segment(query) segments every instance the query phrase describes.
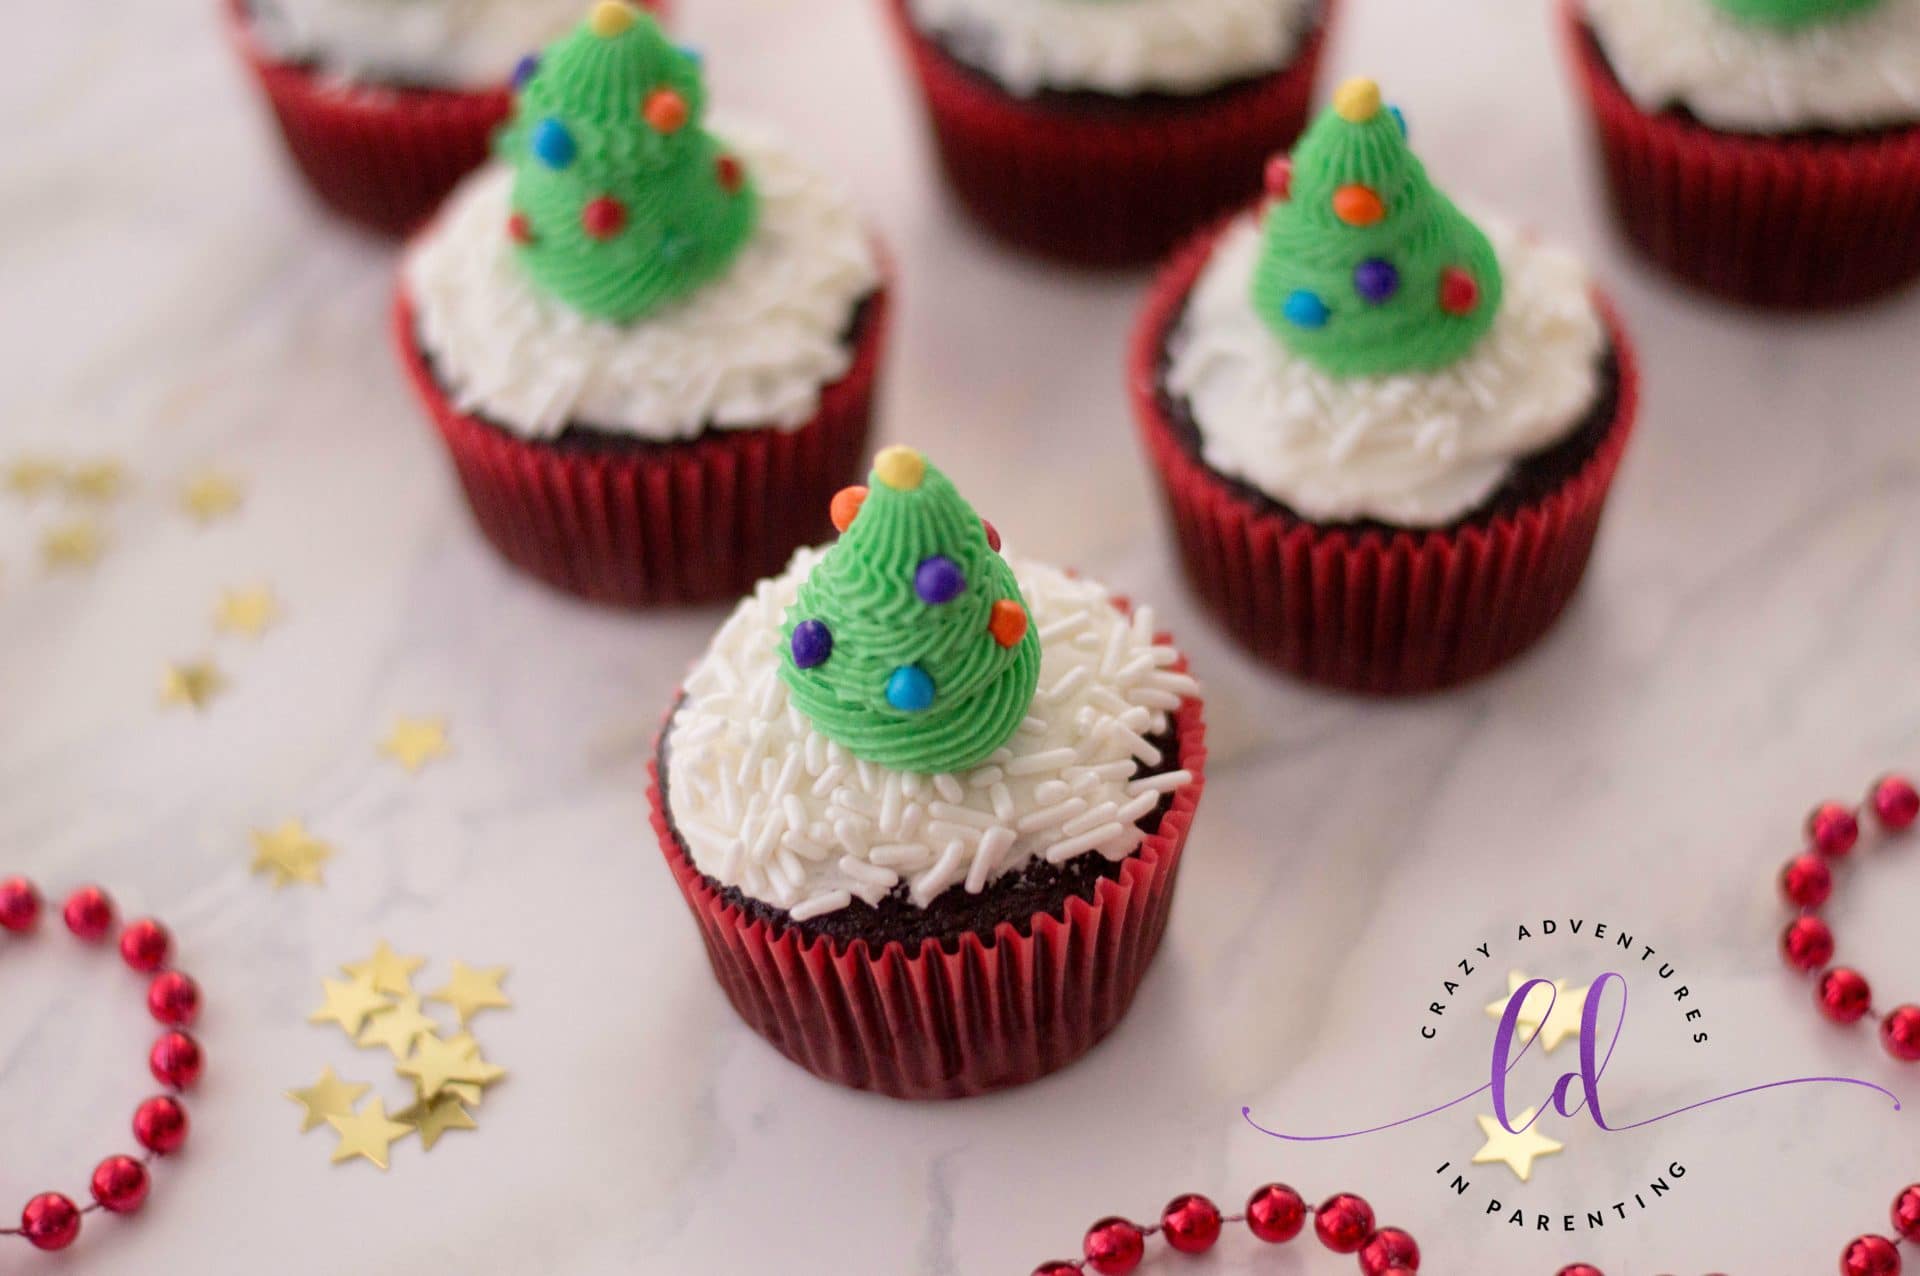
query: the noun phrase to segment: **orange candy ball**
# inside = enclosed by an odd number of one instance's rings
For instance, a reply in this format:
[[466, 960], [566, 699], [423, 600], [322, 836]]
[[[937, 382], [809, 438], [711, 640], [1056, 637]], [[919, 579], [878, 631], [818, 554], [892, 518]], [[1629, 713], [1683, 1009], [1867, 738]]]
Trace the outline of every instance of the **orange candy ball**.
[[654, 91], [647, 96], [642, 108], [642, 116], [652, 128], [663, 134], [672, 134], [686, 125], [689, 113], [685, 99], [675, 90], [663, 88]]
[[1011, 648], [1018, 644], [1026, 634], [1029, 622], [1026, 610], [1019, 602], [1009, 599], [1001, 599], [993, 605], [988, 631], [1002, 648]]
[[1332, 205], [1335, 215], [1343, 222], [1354, 227], [1364, 227], [1376, 224], [1385, 217], [1385, 205], [1376, 191], [1364, 185], [1350, 184], [1338, 189], [1333, 196]]
[[855, 485], [840, 490], [832, 499], [830, 505], [830, 517], [836, 530], [842, 533], [846, 532], [859, 512], [868, 494], [867, 486]]

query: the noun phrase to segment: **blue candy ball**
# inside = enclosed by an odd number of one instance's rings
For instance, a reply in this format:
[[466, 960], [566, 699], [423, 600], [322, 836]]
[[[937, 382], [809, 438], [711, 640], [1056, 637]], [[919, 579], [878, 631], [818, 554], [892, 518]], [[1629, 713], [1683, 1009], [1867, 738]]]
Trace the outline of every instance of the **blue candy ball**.
[[921, 561], [916, 569], [914, 583], [916, 593], [922, 602], [931, 605], [947, 603], [962, 593], [966, 585], [964, 573], [954, 561], [943, 555], [934, 555]]
[[1388, 105], [1386, 109], [1395, 122], [1403, 138], [1409, 137], [1409, 127], [1403, 111], [1396, 105]]
[[803, 670], [813, 668], [826, 662], [832, 652], [833, 642], [831, 631], [822, 621], [812, 619], [800, 622], [795, 628], [790, 639], [790, 649], [795, 666]]
[[1381, 304], [1391, 299], [1400, 289], [1400, 277], [1397, 268], [1390, 262], [1380, 258], [1372, 258], [1361, 262], [1354, 270], [1354, 285], [1357, 293], [1369, 303]]
[[886, 690], [887, 701], [893, 708], [907, 712], [920, 712], [930, 708], [934, 700], [935, 690], [933, 679], [922, 669], [912, 664], [895, 669], [888, 679]]
[[540, 60], [539, 55], [530, 53], [521, 57], [516, 64], [511, 75], [511, 86], [517, 90], [523, 88], [539, 70]]
[[1316, 329], [1324, 327], [1331, 317], [1330, 309], [1318, 295], [1308, 290], [1293, 291], [1286, 299], [1283, 306], [1283, 313], [1288, 321], [1301, 328]]
[[576, 146], [571, 134], [564, 124], [557, 119], [547, 118], [540, 121], [533, 130], [530, 145], [535, 156], [543, 163], [552, 169], [563, 169], [572, 163], [576, 156]]

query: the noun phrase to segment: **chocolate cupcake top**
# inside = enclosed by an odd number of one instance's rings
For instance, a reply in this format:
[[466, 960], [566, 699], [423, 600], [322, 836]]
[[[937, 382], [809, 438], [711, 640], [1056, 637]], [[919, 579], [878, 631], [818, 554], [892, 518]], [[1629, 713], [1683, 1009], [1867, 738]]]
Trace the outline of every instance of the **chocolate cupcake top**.
[[1173, 711], [1198, 689], [1172, 648], [1155, 640], [1151, 609], [1121, 612], [1103, 587], [1046, 566], [1000, 556], [997, 539], [938, 470], [909, 448], [890, 448], [877, 458], [869, 486], [841, 493], [832, 511], [843, 537], [827, 550], [808, 550], [736, 608], [688, 679], [667, 738], [669, 815], [696, 865], [708, 877], [803, 920], [897, 893], [921, 909], [950, 888], [976, 893], [1039, 858], [1056, 865], [1090, 853], [1121, 860], [1140, 846], [1142, 826], [1166, 793], [1191, 779], [1184, 771], [1143, 774], [1165, 762], [1152, 738], [1167, 732]]
[[1735, 132], [1784, 133], [1818, 130], [1856, 131], [1920, 123], [1920, 0], [1584, 0], [1588, 24], [1623, 87], [1646, 111], [1684, 109], [1709, 126]]
[[1575, 259], [1491, 220], [1484, 231], [1430, 183], [1408, 144], [1404, 115], [1382, 102], [1376, 84], [1358, 79], [1344, 85], [1289, 158], [1277, 159], [1269, 172], [1270, 201], [1262, 212], [1234, 222], [1218, 241], [1169, 340], [1168, 390], [1188, 400], [1208, 465], [1319, 522], [1370, 520], [1416, 528], [1449, 524], [1484, 503], [1523, 458], [1552, 446], [1579, 427], [1597, 392], [1606, 338], [1585, 270]]
[[250, 11], [261, 45], [283, 60], [311, 65], [346, 80], [403, 87], [465, 89], [490, 87], [505, 83], [518, 57], [563, 33], [578, 17], [578, 0], [253, 0]]
[[1123, 96], [1149, 92], [1196, 94], [1284, 67], [1291, 61], [1318, 0], [909, 0], [911, 14], [921, 29], [938, 35], [955, 55], [1021, 96], [1045, 90], [1094, 91]]
[[699, 57], [670, 43], [649, 15], [618, 0], [601, 0], [585, 23], [517, 71], [515, 112], [496, 140], [497, 159], [465, 182], [410, 254], [404, 271], [423, 346], [455, 403], [524, 436], [550, 436], [574, 424], [655, 440], [689, 437], [709, 428], [797, 427], [814, 416], [821, 388], [844, 374], [853, 358], [846, 339], [859, 304], [878, 287], [879, 269], [869, 235], [843, 194], [762, 134], [726, 125], [708, 130]]

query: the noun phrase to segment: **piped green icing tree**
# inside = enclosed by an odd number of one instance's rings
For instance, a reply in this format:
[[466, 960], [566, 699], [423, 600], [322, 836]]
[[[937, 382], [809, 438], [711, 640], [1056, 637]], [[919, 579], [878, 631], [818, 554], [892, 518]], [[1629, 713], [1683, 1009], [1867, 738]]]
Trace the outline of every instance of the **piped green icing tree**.
[[752, 233], [758, 211], [755, 193], [743, 164], [702, 127], [706, 97], [697, 56], [670, 43], [649, 14], [620, 0], [601, 0], [581, 26], [520, 66], [514, 115], [495, 145], [515, 173], [508, 229], [520, 261], [537, 286], [584, 315], [621, 322], [634, 320], [696, 289], [724, 270]]
[[1877, 6], [1882, 0], [1715, 0], [1719, 7], [1739, 20], [1753, 24], [1789, 28], [1837, 20]]
[[942, 474], [912, 448], [892, 447], [878, 454], [868, 488], [847, 488], [833, 501], [833, 520], [843, 535], [813, 568], [785, 619], [780, 672], [794, 703], [819, 731], [862, 759], [898, 770], [926, 773], [962, 770], [978, 764], [1013, 735], [1027, 714], [1040, 676], [1040, 648], [1013, 573], [998, 552], [997, 537]]
[[1432, 185], [1408, 144], [1404, 118], [1396, 108], [1383, 107], [1378, 86], [1368, 79], [1342, 84], [1329, 108], [1308, 129], [1290, 158], [1277, 159], [1267, 175], [1271, 202], [1264, 216], [1261, 251], [1252, 286], [1256, 311], [1290, 349], [1334, 376], [1351, 377], [1432, 371], [1459, 360], [1486, 334], [1501, 303], [1502, 279], [1496, 255], [1485, 234]]

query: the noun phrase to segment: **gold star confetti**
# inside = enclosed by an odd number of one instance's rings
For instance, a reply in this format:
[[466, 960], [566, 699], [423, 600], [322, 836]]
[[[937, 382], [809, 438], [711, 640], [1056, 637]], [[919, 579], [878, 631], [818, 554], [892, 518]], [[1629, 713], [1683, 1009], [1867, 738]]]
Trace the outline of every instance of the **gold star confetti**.
[[373, 954], [366, 961], [344, 965], [342, 970], [351, 976], [366, 977], [375, 989], [383, 993], [403, 996], [412, 994], [411, 975], [426, 963], [424, 958], [396, 953], [385, 940], [380, 940]]
[[390, 1119], [385, 1111], [383, 1099], [375, 1098], [369, 1103], [365, 1112], [346, 1116], [328, 1116], [327, 1121], [340, 1136], [330, 1159], [336, 1164], [358, 1157], [368, 1160], [384, 1171], [388, 1169], [390, 1144], [413, 1132], [414, 1126]]
[[[441, 1095], [457, 1095], [463, 1102], [471, 1107], [477, 1107], [483, 1099], [483, 1083], [451, 1081], [442, 1088]], [[470, 1060], [479, 1058], [479, 1046], [470, 1033], [463, 1032], [448, 1039], [448, 1043]], [[505, 1076], [504, 1069], [498, 1069], [497, 1074], [484, 1084], [489, 1085]], [[416, 1081], [416, 1099], [419, 1099], [419, 1087]]]
[[276, 889], [297, 882], [313, 885], [323, 885], [321, 866], [335, 853], [331, 846], [312, 837], [299, 820], [287, 820], [274, 830], [253, 830], [251, 834], [254, 851], [250, 872], [272, 874]]
[[505, 1075], [503, 1070], [468, 1055], [452, 1042], [435, 1035], [427, 1035], [417, 1041], [412, 1055], [395, 1070], [400, 1074], [417, 1082], [419, 1098], [426, 1100], [436, 1099], [451, 1081], [484, 1085]]
[[1486, 1138], [1486, 1144], [1471, 1158], [1474, 1164], [1504, 1163], [1522, 1183], [1530, 1180], [1535, 1159], [1556, 1154], [1563, 1150], [1563, 1144], [1546, 1137], [1530, 1125], [1538, 1109], [1530, 1109], [1518, 1115], [1515, 1123], [1523, 1128], [1523, 1134], [1513, 1134], [1494, 1116], [1477, 1116], [1476, 1120]]
[[327, 1123], [328, 1118], [352, 1115], [357, 1104], [370, 1088], [368, 1084], [340, 1080], [330, 1066], [324, 1068], [319, 1079], [311, 1087], [286, 1091], [286, 1097], [301, 1105], [304, 1109], [301, 1130], [302, 1134]]
[[163, 705], [184, 705], [202, 711], [226, 686], [224, 677], [210, 661], [170, 663], [164, 671], [160, 694]]
[[396, 761], [411, 774], [416, 774], [430, 761], [447, 755], [450, 751], [447, 735], [447, 726], [444, 718], [412, 718], [403, 716], [398, 718], [389, 733], [379, 744], [380, 752]]
[[214, 625], [217, 631], [257, 638], [279, 619], [279, 605], [271, 589], [265, 586], [255, 586], [242, 589], [223, 591], [214, 613]]
[[42, 559], [47, 567], [54, 570], [88, 567], [96, 563], [104, 549], [105, 538], [95, 523], [89, 519], [78, 519], [64, 522], [49, 529], [41, 538]]
[[[1550, 1053], [1566, 1040], [1580, 1038], [1582, 1018], [1589, 987], [1571, 989], [1565, 980], [1555, 980], [1553, 984], [1553, 1009], [1548, 1013], [1549, 994], [1546, 988], [1535, 988], [1523, 1004], [1516, 1024], [1523, 1037], [1539, 1030], [1538, 1040], [1545, 1052]], [[1488, 1004], [1485, 1009], [1489, 1017], [1498, 1020], [1502, 1018], [1513, 995], [1529, 981], [1529, 976], [1518, 970], [1509, 974], [1509, 991], [1507, 997]]]
[[507, 974], [505, 966], [477, 970], [457, 960], [452, 963], [452, 975], [449, 983], [428, 995], [428, 1000], [449, 1005], [454, 1008], [463, 1027], [479, 1011], [490, 1008], [509, 1008], [512, 1003], [498, 986]]
[[126, 475], [124, 467], [118, 460], [108, 458], [81, 463], [68, 471], [63, 480], [64, 489], [71, 498], [94, 502], [108, 502], [119, 496], [126, 486]]
[[9, 462], [0, 478], [9, 492], [18, 497], [31, 498], [39, 495], [64, 478], [64, 470], [59, 462], [50, 458], [38, 456], [20, 456]]
[[325, 1000], [324, 1005], [309, 1016], [309, 1023], [321, 1024], [334, 1023], [341, 1027], [351, 1039], [358, 1035], [368, 1016], [391, 1007], [391, 1003], [361, 976], [350, 981], [322, 979]]
[[396, 1060], [405, 1060], [418, 1038], [433, 1032], [438, 1025], [422, 1012], [419, 997], [408, 993], [391, 1006], [374, 1011], [356, 1039], [358, 1045], [365, 1047], [381, 1046], [387, 1048]]
[[396, 1114], [397, 1119], [408, 1124], [418, 1132], [424, 1149], [430, 1151], [443, 1134], [451, 1130], [477, 1130], [477, 1124], [464, 1106], [460, 1097], [452, 1092], [445, 1092], [432, 1100], [419, 1100]]
[[239, 508], [244, 498], [244, 491], [238, 480], [218, 471], [205, 470], [188, 479], [181, 489], [180, 499], [183, 509], [197, 522], [205, 524], [230, 514]]

